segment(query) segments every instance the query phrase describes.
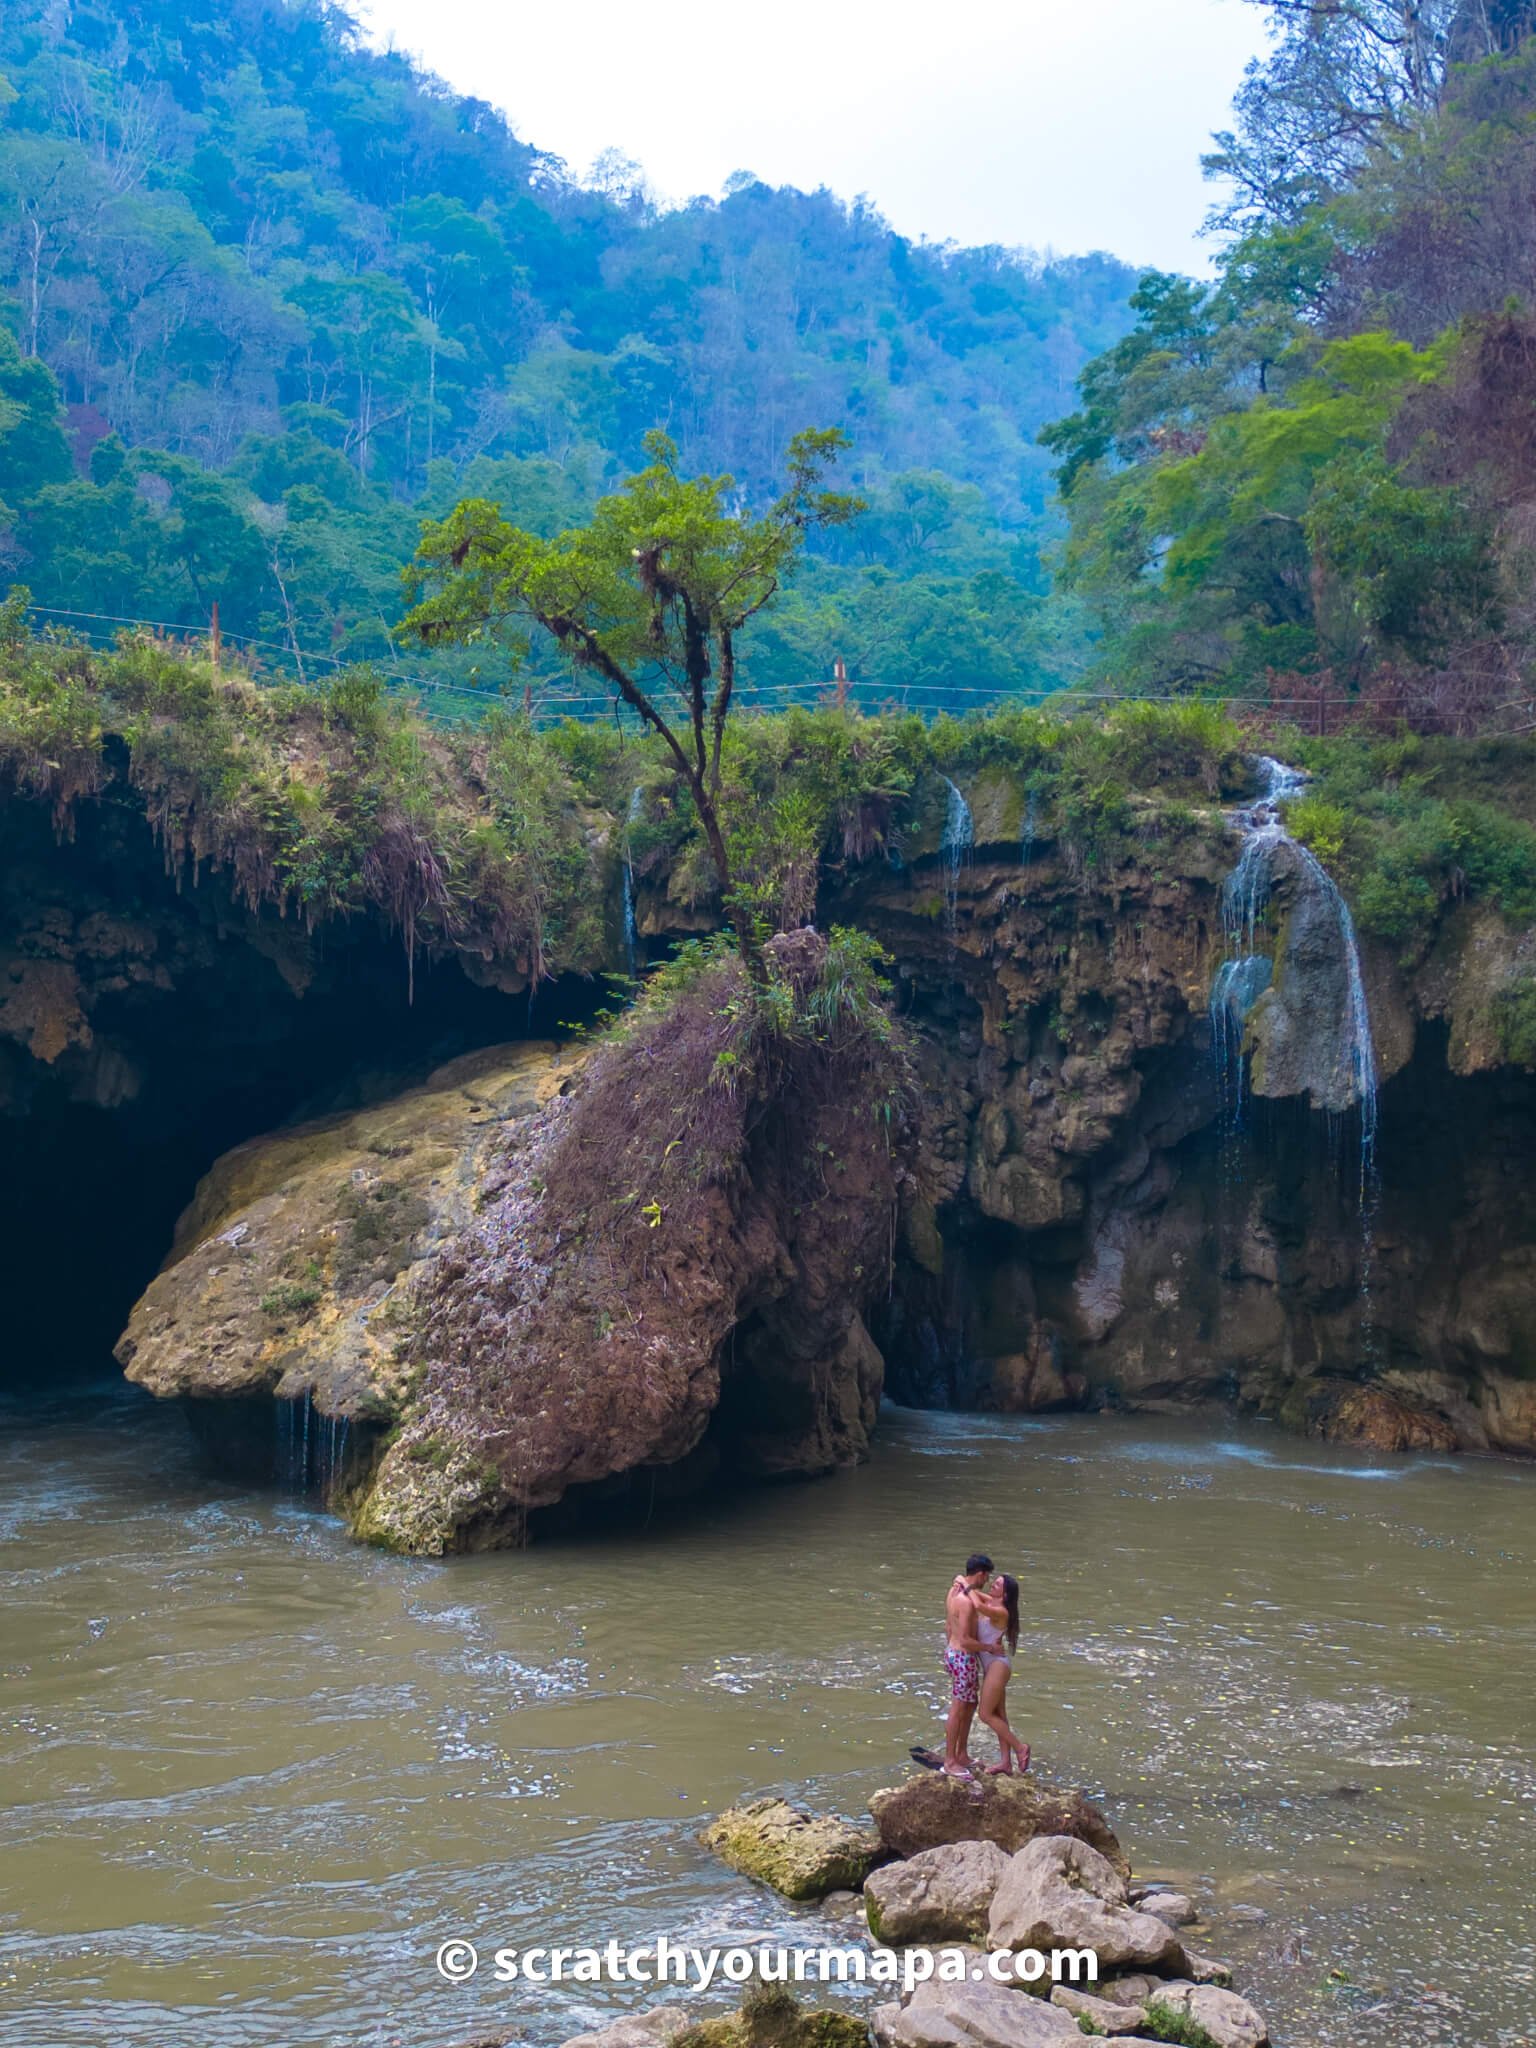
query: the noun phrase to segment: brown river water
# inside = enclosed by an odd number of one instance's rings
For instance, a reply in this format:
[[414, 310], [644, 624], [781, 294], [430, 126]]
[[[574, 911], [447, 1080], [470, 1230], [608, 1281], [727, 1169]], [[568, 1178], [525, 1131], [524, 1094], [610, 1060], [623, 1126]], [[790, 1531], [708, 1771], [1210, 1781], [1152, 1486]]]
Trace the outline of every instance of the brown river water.
[[490, 2023], [548, 2044], [626, 2008], [618, 1991], [444, 1984], [433, 1953], [451, 1935], [497, 1945], [825, 1935], [821, 1917], [778, 1904], [718, 1865], [693, 1839], [703, 1818], [745, 1792], [781, 1786], [853, 1812], [938, 1725], [937, 1617], [951, 1567], [977, 1543], [1022, 1576], [1025, 1620], [1010, 1708], [1044, 1772], [1100, 1795], [1140, 1872], [1184, 1880], [1210, 1908], [1200, 1946], [1232, 1958], [1283, 2048], [1507, 2048], [1536, 2040], [1536, 1469], [1448, 1458], [1381, 1460], [1222, 1420], [988, 1418], [889, 1411], [872, 1465], [831, 1483], [751, 1493], [636, 1532], [433, 1566], [360, 1551], [323, 1515], [201, 1475], [174, 1415], [104, 1389], [0, 1415], [0, 2038], [8, 2048], [444, 2048]]

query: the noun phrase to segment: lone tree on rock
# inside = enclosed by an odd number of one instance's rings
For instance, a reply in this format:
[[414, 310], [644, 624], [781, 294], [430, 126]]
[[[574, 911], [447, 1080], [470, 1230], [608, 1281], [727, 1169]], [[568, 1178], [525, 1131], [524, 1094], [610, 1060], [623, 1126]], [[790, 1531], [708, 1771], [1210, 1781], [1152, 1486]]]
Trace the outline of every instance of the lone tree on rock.
[[404, 624], [423, 638], [466, 641], [495, 633], [525, 652], [527, 625], [542, 626], [578, 667], [594, 672], [662, 738], [692, 796], [743, 962], [755, 983], [763, 981], [762, 954], [750, 907], [735, 887], [719, 811], [722, 743], [737, 680], [738, 636], [792, 575], [810, 530], [844, 524], [863, 509], [860, 499], [823, 489], [824, 478], [848, 439], [836, 429], [801, 432], [790, 442], [787, 487], [765, 516], [756, 519], [727, 508], [733, 478], [679, 475], [674, 442], [658, 431], [646, 436], [647, 467], [598, 504], [588, 525], [546, 540], [511, 525], [488, 500], [464, 499], [443, 522], [429, 522], [405, 578], [417, 601]]

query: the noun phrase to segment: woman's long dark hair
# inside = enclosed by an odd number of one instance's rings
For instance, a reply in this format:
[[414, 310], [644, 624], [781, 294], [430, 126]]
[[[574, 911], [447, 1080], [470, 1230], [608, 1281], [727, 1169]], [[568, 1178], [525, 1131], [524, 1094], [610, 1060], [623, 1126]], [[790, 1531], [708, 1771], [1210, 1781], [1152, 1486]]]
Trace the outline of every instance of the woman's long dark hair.
[[1004, 1602], [1007, 1613], [1006, 1635], [1011, 1652], [1016, 1653], [1020, 1629], [1019, 1610], [1019, 1585], [1015, 1578], [1005, 1573], [1000, 1575], [1004, 1590]]

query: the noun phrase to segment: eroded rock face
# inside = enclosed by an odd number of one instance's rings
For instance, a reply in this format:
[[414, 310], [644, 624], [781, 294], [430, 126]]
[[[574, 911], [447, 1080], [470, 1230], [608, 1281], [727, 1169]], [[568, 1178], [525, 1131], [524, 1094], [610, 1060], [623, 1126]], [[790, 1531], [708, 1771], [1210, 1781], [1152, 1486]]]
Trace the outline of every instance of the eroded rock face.
[[1074, 1836], [1090, 1844], [1116, 1871], [1128, 1876], [1129, 1866], [1105, 1815], [1080, 1791], [1051, 1787], [1029, 1774], [1014, 1777], [986, 1776], [977, 1787], [960, 1784], [938, 1772], [923, 1772], [898, 1787], [877, 1791], [868, 1803], [884, 1846], [895, 1856], [911, 1858], [942, 1845], [963, 1842], [990, 1842], [1011, 1855], [1039, 1836]]
[[213, 1400], [310, 1397], [321, 1414], [363, 1420], [392, 1419], [406, 1398], [408, 1369], [401, 1357], [401, 1326], [390, 1304], [414, 1268], [471, 1219], [494, 1154], [568, 1082], [574, 1066], [547, 1042], [492, 1047], [439, 1068], [424, 1085], [373, 1108], [253, 1140], [221, 1158], [196, 1189], [165, 1265], [135, 1307], [117, 1352], [129, 1378], [158, 1396]]
[[[452, 1064], [395, 1101], [244, 1144], [215, 1165], [183, 1220], [171, 1258], [134, 1310], [118, 1352], [132, 1377], [158, 1395], [184, 1398], [214, 1431], [272, 1449], [272, 1401], [303, 1401], [305, 1417], [363, 1424], [339, 1470], [328, 1445], [318, 1481], [364, 1539], [424, 1555], [523, 1540], [531, 1513], [626, 1486], [631, 1473], [649, 1473], [646, 1492], [694, 1486], [723, 1470], [757, 1478], [829, 1472], [865, 1456], [880, 1396], [883, 1364], [859, 1313], [883, 1272], [910, 1134], [908, 1086], [896, 1035], [847, 1029], [780, 1033], [758, 1066], [734, 1019], [740, 969], [726, 964], [678, 1004], [607, 1045], [585, 1066], [545, 1046], [498, 1047]], [[773, 965], [806, 999], [826, 944], [807, 932], [773, 942]], [[721, 1052], [742, 1061], [744, 1080], [712, 1080]], [[305, 1419], [302, 1478], [316, 1483]]]
[[[1148, 808], [1146, 852], [1085, 873], [1064, 847], [1036, 838], [1023, 860], [1009, 814], [982, 777], [971, 791], [977, 846], [956, 877], [954, 922], [939, 913], [947, 878], [935, 846], [914, 848], [904, 869], [856, 872], [836, 899], [835, 914], [867, 923], [895, 957], [931, 1110], [918, 1199], [907, 1207], [896, 1295], [874, 1327], [897, 1399], [1022, 1412], [1073, 1406], [1147, 1407], [1229, 1400], [1326, 1435], [1397, 1448], [1536, 1449], [1536, 1077], [1499, 1064], [1495, 1000], [1536, 943], [1487, 912], [1451, 912], [1428, 958], [1413, 972], [1367, 941], [1360, 954], [1381, 1091], [1368, 1231], [1350, 1041], [1353, 1001], [1336, 901], [1295, 848], [1275, 851], [1264, 974], [1252, 976], [1234, 1028], [1248, 1039], [1246, 1086], [1270, 1099], [1235, 1113], [1234, 1076], [1213, 1039], [1210, 992], [1228, 950], [1221, 894], [1241, 841], [1217, 806], [1169, 828]], [[1322, 1111], [1345, 1114], [1332, 1138]]]

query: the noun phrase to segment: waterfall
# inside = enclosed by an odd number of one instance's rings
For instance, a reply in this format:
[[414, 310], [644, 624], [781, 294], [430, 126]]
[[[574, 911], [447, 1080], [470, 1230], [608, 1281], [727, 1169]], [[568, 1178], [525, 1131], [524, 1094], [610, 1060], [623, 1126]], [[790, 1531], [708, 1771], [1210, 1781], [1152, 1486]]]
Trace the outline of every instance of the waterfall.
[[1247, 1018], [1259, 996], [1271, 985], [1272, 963], [1263, 955], [1250, 954], [1227, 957], [1217, 969], [1209, 999], [1213, 1054], [1216, 1064], [1224, 1115], [1230, 1126], [1241, 1124], [1244, 1094], [1244, 1040]]
[[974, 824], [969, 805], [958, 787], [949, 778], [943, 777], [949, 793], [940, 852], [946, 863], [944, 893], [946, 930], [953, 946], [956, 939], [959, 882], [963, 868], [970, 857], [974, 842]]
[[632, 792], [628, 808], [623, 843], [622, 874], [623, 902], [623, 936], [628, 973], [633, 980], [639, 963], [639, 939], [636, 910], [633, 865], [630, 848], [630, 829], [642, 814], [644, 797], [643, 787], [636, 785]]
[[1272, 963], [1256, 950], [1258, 926], [1266, 911], [1273, 888], [1275, 855], [1283, 847], [1327, 908], [1335, 929], [1345, 974], [1350, 1096], [1361, 1116], [1360, 1205], [1367, 1217], [1374, 1200], [1378, 1077], [1357, 935], [1351, 911], [1336, 883], [1315, 856], [1285, 830], [1282, 806], [1306, 784], [1305, 773], [1264, 755], [1256, 761], [1260, 785], [1257, 799], [1233, 813], [1231, 821], [1244, 838], [1240, 856], [1222, 891], [1222, 915], [1227, 954], [1214, 976], [1210, 997], [1213, 1053], [1220, 1069], [1223, 1098], [1234, 1120], [1240, 1120], [1244, 1093], [1244, 1040], [1248, 1015], [1271, 982]]
[[344, 1475], [351, 1426], [349, 1417], [326, 1414], [317, 1409], [309, 1389], [292, 1396], [279, 1395], [275, 1400], [277, 1440], [275, 1464], [277, 1484], [285, 1493], [298, 1497], [315, 1496], [328, 1501], [335, 1483]]

